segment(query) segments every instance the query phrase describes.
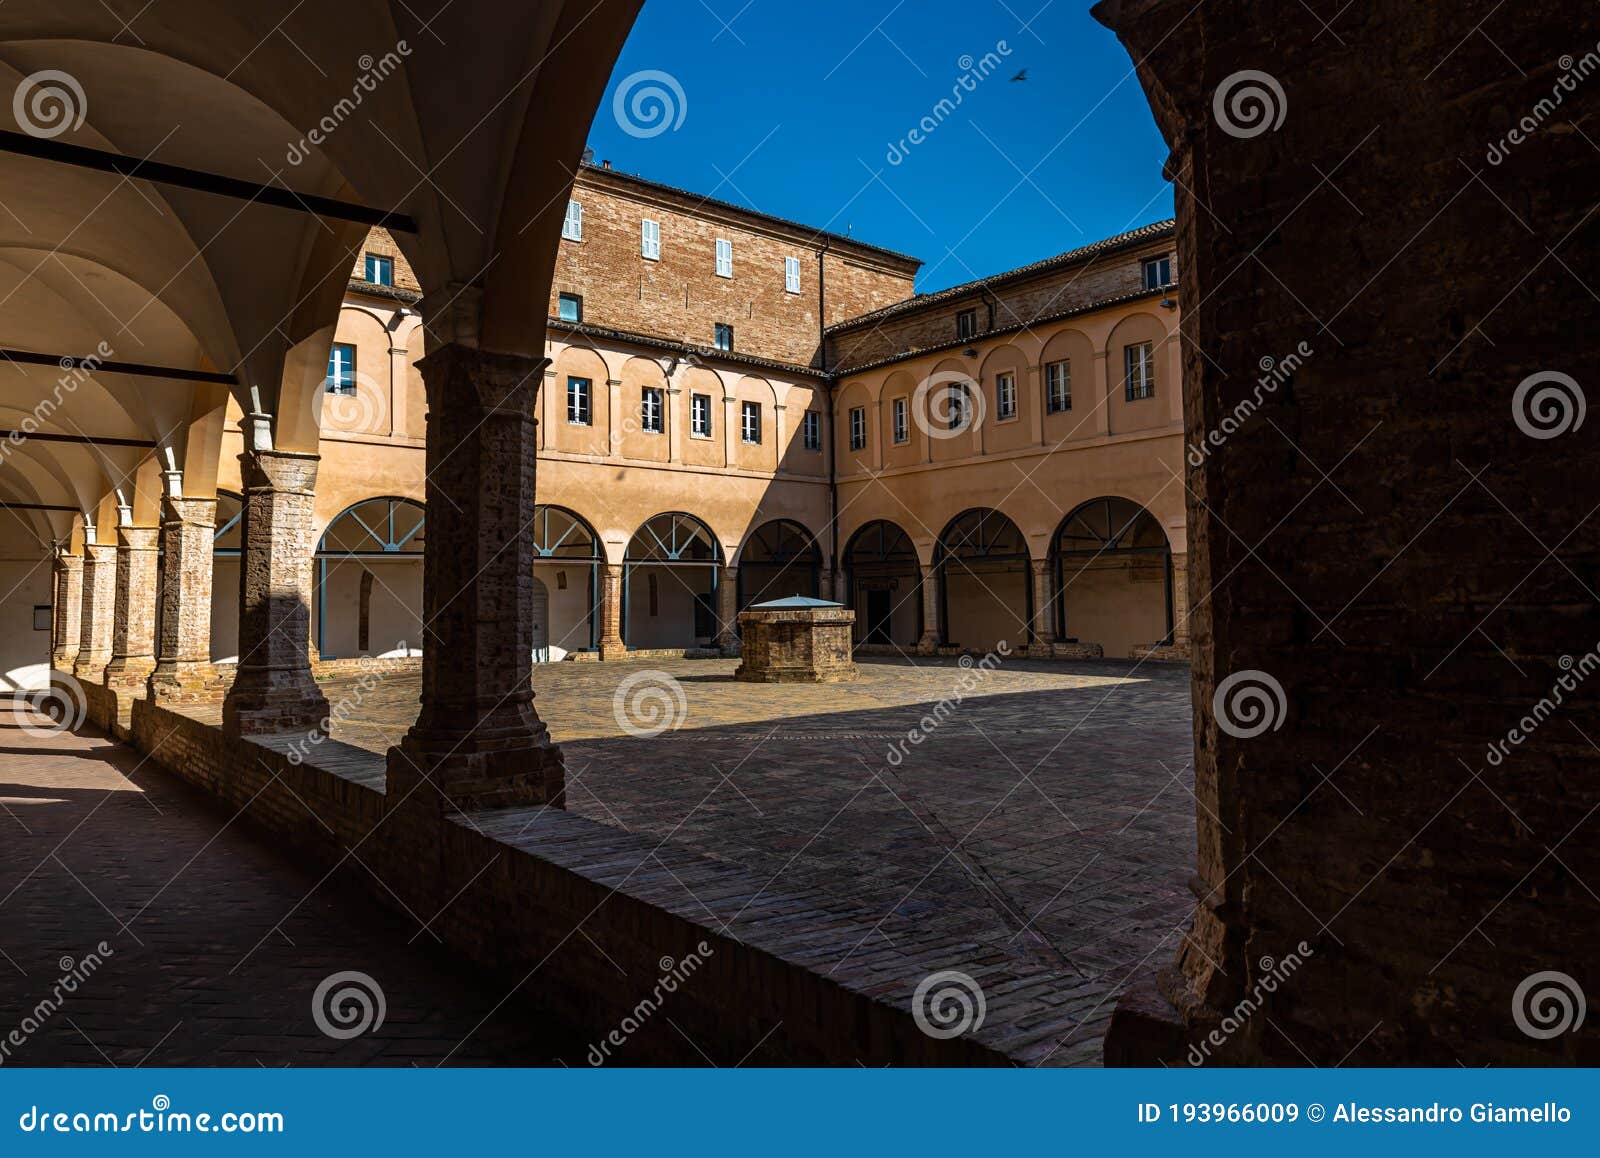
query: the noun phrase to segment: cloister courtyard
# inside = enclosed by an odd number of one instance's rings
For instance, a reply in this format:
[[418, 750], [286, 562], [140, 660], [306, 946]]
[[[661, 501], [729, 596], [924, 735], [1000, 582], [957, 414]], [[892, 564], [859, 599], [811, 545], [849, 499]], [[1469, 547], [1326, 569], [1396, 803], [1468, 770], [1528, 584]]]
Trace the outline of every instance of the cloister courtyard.
[[[1018, 1061], [1098, 1065], [1105, 1025], [1130, 976], [1169, 956], [1193, 909], [1186, 883], [1195, 855], [1189, 669], [1157, 663], [863, 658], [856, 683], [768, 686], [734, 681], [735, 659], [535, 665], [536, 705], [567, 757], [568, 812], [644, 838], [641, 849], [589, 849], [589, 866], [610, 864], [620, 879], [655, 878], [707, 926], [737, 939], [783, 898], [822, 894], [834, 903], [830, 922], [795, 920], [786, 946], [817, 973], [869, 991], [886, 957], [937, 968], [1003, 968], [1014, 980], [985, 986], [988, 1037]], [[0, 895], [20, 909], [49, 904], [49, 917], [7, 950], [22, 970], [51, 969], [53, 946], [111, 940], [120, 1011], [113, 1025], [57, 1026], [35, 1060], [93, 1060], [97, 1049], [137, 1062], [148, 1050], [167, 1065], [204, 1056], [261, 1063], [582, 1063], [586, 1040], [506, 995], [506, 985], [445, 961], [422, 914], [379, 919], [340, 888], [339, 874], [299, 873], [250, 832], [251, 824], [171, 805], [189, 791], [123, 748], [82, 736], [35, 740], [11, 730], [8, 747], [72, 746], [79, 759], [22, 763], [38, 773], [5, 790], [11, 833], [0, 849]], [[305, 759], [381, 790], [385, 755], [416, 718], [417, 675], [355, 668], [321, 681], [335, 717], [330, 740], [305, 750]], [[307, 1016], [310, 990], [340, 962], [378, 977], [399, 1020], [349, 1043], [321, 1036]], [[684, 1061], [736, 1063], [684, 1037]], [[534, 836], [553, 814], [518, 812], [513, 824]], [[374, 888], [358, 854], [342, 871]], [[616, 964], [622, 989], [652, 982]], [[706, 862], [731, 870], [707, 884]], [[204, 718], [218, 709], [200, 704], [185, 713]]]

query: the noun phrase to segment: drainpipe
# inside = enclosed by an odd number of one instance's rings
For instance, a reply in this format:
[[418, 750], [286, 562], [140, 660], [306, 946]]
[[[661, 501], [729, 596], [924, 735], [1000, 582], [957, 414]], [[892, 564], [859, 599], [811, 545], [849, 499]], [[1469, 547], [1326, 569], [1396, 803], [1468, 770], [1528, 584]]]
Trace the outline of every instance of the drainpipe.
[[838, 506], [834, 392], [835, 383], [828, 369], [826, 346], [826, 305], [825, 258], [830, 249], [830, 244], [825, 238], [818, 252], [818, 267], [819, 369], [825, 374], [826, 404], [825, 434], [828, 440], [826, 450], [828, 465], [828, 505], [830, 536], [830, 571], [834, 588], [830, 595], [836, 602], [846, 602], [838, 597], [838, 590], [841, 580], [839, 553]]

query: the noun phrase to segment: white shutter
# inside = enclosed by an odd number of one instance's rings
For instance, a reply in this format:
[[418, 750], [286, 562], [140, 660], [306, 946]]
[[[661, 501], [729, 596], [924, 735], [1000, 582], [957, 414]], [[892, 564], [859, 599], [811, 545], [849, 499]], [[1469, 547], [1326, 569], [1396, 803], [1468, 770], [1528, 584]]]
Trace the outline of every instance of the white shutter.
[[799, 293], [801, 288], [801, 274], [800, 259], [788, 256], [785, 260], [785, 288], [788, 293]]
[[732, 242], [721, 238], [715, 240], [715, 249], [716, 271], [717, 276], [731, 278], [733, 274], [732, 265]]
[[641, 241], [641, 253], [644, 258], [652, 260], [660, 260], [660, 228], [658, 222], [645, 218], [642, 222]]
[[562, 233], [563, 239], [582, 241], [582, 204], [569, 199]]

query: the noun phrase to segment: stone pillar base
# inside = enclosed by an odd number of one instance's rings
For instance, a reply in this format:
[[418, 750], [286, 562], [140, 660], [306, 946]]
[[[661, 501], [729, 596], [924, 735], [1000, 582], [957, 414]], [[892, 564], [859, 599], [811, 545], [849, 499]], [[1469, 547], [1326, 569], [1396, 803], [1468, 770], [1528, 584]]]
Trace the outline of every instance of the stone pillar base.
[[598, 648], [598, 653], [601, 661], [620, 661], [626, 659], [628, 650], [625, 644], [619, 638], [614, 640], [601, 639]]
[[136, 657], [123, 659], [113, 659], [106, 667], [103, 673], [104, 686], [122, 695], [142, 695], [155, 668], [155, 660]]
[[938, 632], [925, 632], [919, 639], [915, 646], [915, 654], [922, 655], [936, 655], [941, 645], [941, 640]]
[[226, 693], [231, 680], [225, 676], [210, 662], [179, 661], [169, 664], [158, 663], [148, 680], [148, 687], [151, 698], [159, 703], [207, 702], [216, 700]]
[[233, 682], [223, 706], [223, 723], [225, 734], [233, 737], [317, 730], [329, 711], [328, 701], [307, 668], [283, 670], [241, 668]]
[[387, 753], [386, 792], [390, 808], [405, 806], [443, 814], [452, 808], [465, 812], [524, 806], [565, 807], [565, 767], [560, 747], [550, 743], [541, 723], [538, 743], [504, 750], [461, 751], [458, 744], [454, 750], [428, 751], [410, 734]]

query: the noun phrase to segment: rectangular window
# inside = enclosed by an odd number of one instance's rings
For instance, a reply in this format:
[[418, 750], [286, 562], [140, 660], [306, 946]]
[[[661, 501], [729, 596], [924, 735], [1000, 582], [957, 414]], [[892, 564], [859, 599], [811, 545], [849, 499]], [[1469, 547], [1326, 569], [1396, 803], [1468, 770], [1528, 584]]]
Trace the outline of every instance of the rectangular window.
[[563, 239], [575, 241], [582, 241], [582, 205], [578, 202], [569, 200], [563, 225], [562, 234]]
[[1002, 419], [1017, 417], [1017, 404], [1014, 373], [1003, 373], [996, 376], [996, 393], [998, 417]]
[[648, 260], [660, 260], [660, 226], [658, 222], [648, 219], [643, 219], [641, 226], [641, 251], [642, 257]]
[[801, 266], [800, 259], [793, 257], [785, 257], [784, 262], [785, 284], [786, 293], [797, 294], [801, 292]]
[[860, 451], [866, 447], [866, 420], [864, 407], [854, 407], [849, 412], [849, 446], [852, 451]]
[[694, 436], [710, 438], [712, 434], [712, 400], [709, 394], [691, 394], [691, 432]]
[[558, 298], [558, 307], [560, 320], [573, 323], [582, 323], [583, 298], [579, 295], [568, 293], [559, 293]]
[[1059, 413], [1071, 410], [1071, 385], [1070, 360], [1061, 360], [1046, 364], [1047, 408], [1048, 413]]
[[733, 351], [734, 335], [733, 327], [729, 324], [716, 323], [714, 327], [714, 345], [717, 350], [728, 351]]
[[905, 397], [893, 399], [892, 406], [892, 432], [893, 442], [898, 445], [905, 445], [909, 440], [908, 413], [908, 402]]
[[382, 286], [393, 286], [393, 263], [391, 258], [370, 253], [365, 255], [365, 280], [370, 283]]
[[958, 341], [972, 338], [976, 333], [976, 309], [967, 309], [958, 312], [956, 320]]
[[1130, 401], [1154, 398], [1156, 385], [1152, 343], [1148, 342], [1125, 346], [1126, 399]]
[[741, 404], [741, 430], [743, 442], [747, 444], [761, 444], [761, 410], [759, 402], [746, 401]]
[[820, 412], [809, 410], [803, 416], [803, 438], [805, 450], [818, 452], [821, 448], [821, 416]]
[[733, 248], [730, 240], [718, 238], [715, 242], [715, 272], [718, 277], [731, 278], [733, 274]]
[[664, 429], [663, 391], [659, 388], [645, 386], [642, 390], [641, 411], [641, 428], [648, 433], [662, 433]]
[[569, 377], [567, 385], [567, 420], [569, 424], [586, 426], [591, 424], [591, 380], [579, 377]]
[[354, 345], [342, 343], [334, 343], [331, 348], [325, 387], [326, 393], [352, 395], [356, 393], [355, 365], [356, 349]]
[[948, 428], [953, 431], [963, 430], [967, 424], [967, 397], [964, 389], [958, 386], [951, 386], [948, 391], [947, 397], [948, 403]]
[[1155, 290], [1173, 284], [1171, 274], [1171, 263], [1170, 256], [1152, 259], [1148, 259], [1143, 262], [1143, 273], [1144, 289], [1149, 290]]

